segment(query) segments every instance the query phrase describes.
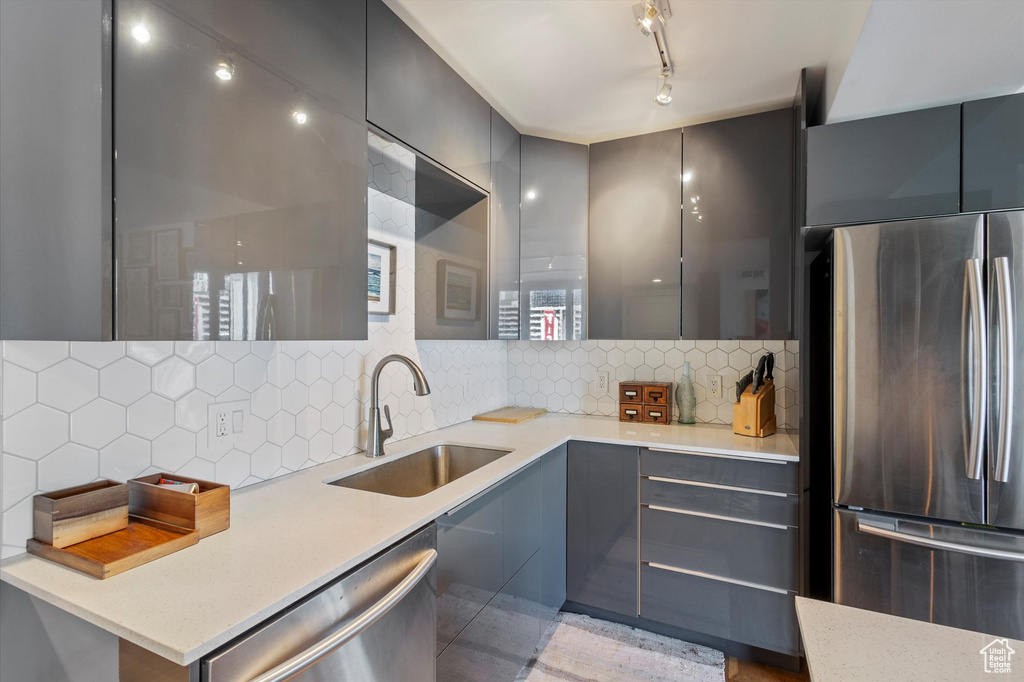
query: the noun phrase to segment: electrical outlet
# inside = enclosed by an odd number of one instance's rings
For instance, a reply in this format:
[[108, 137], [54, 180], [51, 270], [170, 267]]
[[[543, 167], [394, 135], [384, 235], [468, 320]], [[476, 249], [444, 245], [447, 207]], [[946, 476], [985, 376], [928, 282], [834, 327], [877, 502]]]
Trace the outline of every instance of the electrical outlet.
[[209, 447], [220, 447], [232, 445], [245, 440], [250, 419], [250, 404], [248, 400], [214, 403], [208, 405], [208, 426], [207, 430]]
[[472, 386], [471, 375], [468, 369], [463, 369], [460, 374], [463, 397], [464, 400], [469, 400], [472, 396]]
[[722, 399], [722, 377], [719, 375], [709, 375], [707, 379], [707, 387], [708, 397], [711, 399]]
[[609, 372], [605, 371], [597, 372], [595, 386], [596, 387], [595, 394], [598, 395], [607, 395], [609, 388]]

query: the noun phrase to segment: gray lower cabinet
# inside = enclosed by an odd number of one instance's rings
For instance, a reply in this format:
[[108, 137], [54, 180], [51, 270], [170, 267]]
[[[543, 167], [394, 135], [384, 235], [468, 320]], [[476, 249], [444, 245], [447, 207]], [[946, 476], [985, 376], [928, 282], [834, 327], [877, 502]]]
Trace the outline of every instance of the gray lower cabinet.
[[638, 449], [634, 447], [573, 441], [568, 448], [566, 586], [567, 600], [615, 613], [636, 617], [638, 609]]
[[640, 554], [640, 617], [791, 656], [799, 655], [799, 637], [793, 597], [799, 591], [798, 478], [796, 463], [655, 451], [644, 448], [640, 456], [641, 491]]
[[482, 188], [490, 186], [490, 105], [381, 0], [369, 0], [367, 9], [366, 120]]
[[438, 520], [438, 596], [437, 679], [442, 680], [513, 680], [529, 659], [547, 627], [565, 600], [565, 550], [566, 448], [561, 446], [464, 506]]
[[681, 226], [680, 197], [683, 134], [681, 129], [676, 129], [593, 144], [590, 148], [589, 259], [589, 339], [679, 339]]
[[1024, 207], [1024, 92], [1007, 96], [966, 102], [962, 106], [962, 187], [961, 210], [967, 212], [1007, 209]]
[[807, 130], [807, 198], [806, 220], [808, 225], [849, 224], [958, 213], [960, 203], [960, 104], [813, 127]]

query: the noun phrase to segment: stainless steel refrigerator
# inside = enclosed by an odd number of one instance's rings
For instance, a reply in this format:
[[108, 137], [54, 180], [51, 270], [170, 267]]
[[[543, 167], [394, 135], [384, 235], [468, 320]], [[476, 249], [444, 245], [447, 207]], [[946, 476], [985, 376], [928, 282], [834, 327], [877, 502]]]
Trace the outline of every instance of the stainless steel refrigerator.
[[1005, 212], [836, 228], [833, 258], [833, 597], [839, 603], [1019, 639], [1024, 637], [1024, 313], [1024, 212]]

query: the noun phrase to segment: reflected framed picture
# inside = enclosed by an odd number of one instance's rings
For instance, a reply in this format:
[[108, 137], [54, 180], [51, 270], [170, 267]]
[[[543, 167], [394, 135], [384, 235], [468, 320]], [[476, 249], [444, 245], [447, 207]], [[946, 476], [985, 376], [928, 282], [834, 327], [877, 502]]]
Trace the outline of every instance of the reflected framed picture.
[[125, 269], [124, 297], [124, 317], [122, 330], [125, 338], [130, 339], [142, 339], [151, 338], [151, 269], [147, 267], [130, 267]]
[[396, 246], [374, 240], [368, 240], [368, 268], [367, 272], [368, 282], [368, 310], [369, 314], [390, 315], [395, 314], [396, 263], [397, 259]]
[[180, 242], [180, 229], [167, 229], [156, 232], [156, 279], [162, 281], [181, 279]]
[[479, 309], [480, 269], [446, 260], [439, 260], [438, 265], [438, 317], [445, 320], [462, 321], [474, 321], [479, 319]]
[[119, 240], [119, 257], [124, 266], [131, 267], [148, 266], [152, 265], [152, 249], [153, 233], [148, 230], [133, 232], [128, 232], [124, 240]]

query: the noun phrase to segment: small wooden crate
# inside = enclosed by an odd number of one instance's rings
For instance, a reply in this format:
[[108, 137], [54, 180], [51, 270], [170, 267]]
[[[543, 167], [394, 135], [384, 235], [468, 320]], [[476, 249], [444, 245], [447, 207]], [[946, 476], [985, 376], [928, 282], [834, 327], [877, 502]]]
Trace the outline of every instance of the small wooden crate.
[[[132, 515], [146, 518], [179, 527], [198, 531], [200, 539], [227, 529], [230, 524], [230, 490], [229, 486], [173, 474], [154, 474], [129, 481], [129, 510]], [[198, 485], [199, 493], [193, 494], [174, 490], [156, 485], [161, 477]]]
[[671, 397], [672, 382], [639, 382], [625, 383], [619, 385], [619, 421], [669, 424], [671, 417]]
[[37, 541], [59, 549], [124, 529], [128, 526], [129, 502], [129, 492], [126, 484], [108, 480], [102, 480], [91, 483], [35, 496], [33, 500], [33, 537]]
[[776, 433], [775, 398], [775, 387], [772, 380], [766, 380], [756, 395], [751, 392], [752, 386], [747, 386], [741, 395], [739, 402], [734, 403], [734, 433], [754, 437], [765, 437]]

